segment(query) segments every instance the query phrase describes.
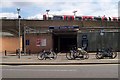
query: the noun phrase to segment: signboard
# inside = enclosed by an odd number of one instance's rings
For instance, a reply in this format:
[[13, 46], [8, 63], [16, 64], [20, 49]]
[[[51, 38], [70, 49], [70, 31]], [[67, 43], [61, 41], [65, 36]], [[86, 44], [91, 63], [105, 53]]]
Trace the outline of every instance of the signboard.
[[46, 39], [39, 39], [41, 38], [37, 39], [36, 46], [46, 46]]
[[36, 44], [36, 46], [40, 46], [41, 42], [41, 40], [39, 39], [37, 39]]
[[79, 29], [79, 26], [49, 26], [49, 29], [55, 29], [53, 30], [60, 29]]
[[41, 46], [46, 46], [46, 39], [41, 39]]
[[26, 40], [26, 45], [30, 45], [30, 40]]

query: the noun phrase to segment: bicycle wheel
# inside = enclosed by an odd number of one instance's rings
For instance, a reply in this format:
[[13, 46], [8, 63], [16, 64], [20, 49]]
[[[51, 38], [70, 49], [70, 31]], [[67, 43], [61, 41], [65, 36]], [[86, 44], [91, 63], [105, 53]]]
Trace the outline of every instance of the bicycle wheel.
[[116, 58], [117, 56], [117, 52], [112, 52], [112, 59]]
[[70, 53], [66, 53], [66, 57], [68, 60], [72, 60], [73, 55], [72, 54], [74, 53], [68, 52]]
[[86, 51], [84, 54], [84, 59], [88, 59], [89, 57], [89, 55]]
[[98, 59], [102, 59], [103, 57], [102, 53], [100, 52], [99, 51], [96, 55], [97, 60]]
[[51, 53], [53, 54], [52, 58], [55, 59], [57, 58], [57, 54], [54, 52]]
[[39, 53], [37, 56], [37, 57], [39, 60], [43, 60], [45, 57], [44, 53]]

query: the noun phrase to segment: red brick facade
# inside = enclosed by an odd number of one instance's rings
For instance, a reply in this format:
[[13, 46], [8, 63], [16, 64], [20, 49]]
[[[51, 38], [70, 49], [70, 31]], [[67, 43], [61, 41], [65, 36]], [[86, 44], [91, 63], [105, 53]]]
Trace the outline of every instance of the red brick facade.
[[[53, 45], [52, 40], [53, 42], [52, 38], [52, 34], [30, 34], [26, 35], [26, 40], [29, 40], [29, 45], [26, 45], [26, 49], [27, 51], [30, 50], [32, 50], [30, 51], [34, 53], [39, 52], [43, 49], [47, 50], [51, 49]], [[47, 46], [41, 46], [43, 45], [37, 46], [37, 41], [38, 39], [43, 40], [45, 40], [45, 45]], [[42, 45], [42, 42], [41, 43]]]

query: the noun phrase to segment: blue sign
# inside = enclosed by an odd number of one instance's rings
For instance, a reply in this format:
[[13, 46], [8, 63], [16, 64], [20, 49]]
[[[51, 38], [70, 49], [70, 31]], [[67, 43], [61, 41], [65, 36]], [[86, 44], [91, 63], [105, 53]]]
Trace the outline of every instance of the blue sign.
[[30, 45], [30, 40], [26, 40], [26, 45]]
[[79, 29], [79, 26], [49, 26], [49, 29]]

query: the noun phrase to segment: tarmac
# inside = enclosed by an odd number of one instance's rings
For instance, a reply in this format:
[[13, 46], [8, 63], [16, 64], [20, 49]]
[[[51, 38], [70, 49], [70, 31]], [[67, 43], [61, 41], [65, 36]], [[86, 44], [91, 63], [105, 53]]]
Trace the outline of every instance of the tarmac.
[[1, 59], [0, 64], [3, 65], [82, 65], [87, 64], [85, 65], [89, 64], [87, 65], [92, 64], [119, 64], [119, 57], [118, 59], [119, 54], [115, 59], [104, 58], [106, 59], [96, 59], [95, 54], [96, 53], [89, 53], [89, 59], [78, 59], [80, 58], [73, 60], [69, 60], [66, 58], [66, 54], [64, 53], [59, 53], [57, 57], [57, 59], [53, 60], [54, 59], [50, 60], [52, 59], [40, 60], [37, 58], [37, 54], [26, 55], [22, 55], [21, 58], [17, 58], [19, 57], [15, 54], [7, 54], [6, 57], [3, 53], [0, 57]]

